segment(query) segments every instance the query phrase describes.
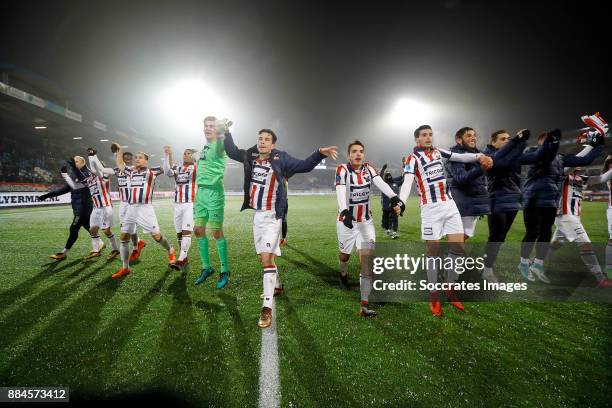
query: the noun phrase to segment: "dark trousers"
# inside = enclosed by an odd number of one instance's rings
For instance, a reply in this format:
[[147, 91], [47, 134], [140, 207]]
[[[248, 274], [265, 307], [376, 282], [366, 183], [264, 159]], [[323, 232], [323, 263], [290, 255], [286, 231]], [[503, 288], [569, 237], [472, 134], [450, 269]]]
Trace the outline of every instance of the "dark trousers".
[[386, 230], [392, 230], [397, 233], [398, 227], [398, 217], [396, 213], [392, 209], [386, 210], [383, 209], [382, 214], [382, 228]]
[[91, 210], [89, 214], [85, 213], [74, 216], [73, 220], [69, 228], [69, 236], [66, 242], [65, 246], [66, 250], [71, 248], [78, 238], [78, 233], [81, 227], [89, 232], [90, 224], [90, 216]]
[[521, 257], [525, 258], [529, 258], [534, 246], [536, 247], [536, 258], [543, 260], [546, 257], [552, 235], [552, 230], [557, 212], [557, 208], [551, 207], [542, 208], [536, 207], [528, 207], [523, 210], [524, 223], [526, 232], [522, 241], [521, 252]]
[[485, 249], [486, 258], [484, 263], [486, 267], [493, 267], [499, 251], [516, 217], [518, 210], [512, 210], [514, 211], [495, 212], [489, 215], [488, 216], [489, 237]]

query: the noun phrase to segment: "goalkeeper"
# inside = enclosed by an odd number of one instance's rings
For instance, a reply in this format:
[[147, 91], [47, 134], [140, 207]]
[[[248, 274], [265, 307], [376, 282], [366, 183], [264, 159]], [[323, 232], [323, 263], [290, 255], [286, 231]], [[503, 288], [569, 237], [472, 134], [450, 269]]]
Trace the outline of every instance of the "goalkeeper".
[[216, 289], [222, 289], [228, 282], [229, 278], [228, 255], [227, 241], [223, 233], [224, 205], [224, 189], [223, 180], [227, 158], [224, 147], [223, 135], [231, 122], [218, 120], [212, 116], [207, 116], [203, 121], [206, 143], [201, 152], [197, 165], [196, 176], [197, 190], [194, 208], [194, 232], [197, 238], [202, 265], [202, 270], [194, 284], [199, 285], [216, 272], [210, 263], [209, 240], [206, 234], [206, 227], [209, 226], [214, 240], [215, 240], [220, 261], [220, 273], [216, 285]]

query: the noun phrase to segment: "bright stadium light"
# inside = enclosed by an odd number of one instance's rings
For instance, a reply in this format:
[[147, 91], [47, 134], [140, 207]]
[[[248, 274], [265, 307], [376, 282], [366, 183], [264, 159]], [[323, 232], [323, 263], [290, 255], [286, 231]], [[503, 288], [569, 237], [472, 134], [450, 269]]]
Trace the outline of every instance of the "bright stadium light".
[[392, 127], [403, 130], [411, 130], [420, 125], [428, 123], [433, 119], [433, 110], [430, 105], [414, 99], [406, 98], [401, 98], [396, 104], [389, 115], [388, 122]]
[[110, 140], [108, 139], [100, 139], [100, 142], [107, 142]]
[[202, 119], [208, 115], [214, 115], [220, 118], [230, 117], [227, 106], [218, 93], [200, 79], [188, 79], [180, 82], [166, 89], [160, 96], [160, 105], [165, 114], [174, 125], [182, 130], [190, 132], [202, 132]]
[[73, 137], [74, 140], [81, 140], [84, 138], [80, 137]]
[[35, 126], [34, 129], [40, 130], [45, 129], [47, 129], [47, 126]]

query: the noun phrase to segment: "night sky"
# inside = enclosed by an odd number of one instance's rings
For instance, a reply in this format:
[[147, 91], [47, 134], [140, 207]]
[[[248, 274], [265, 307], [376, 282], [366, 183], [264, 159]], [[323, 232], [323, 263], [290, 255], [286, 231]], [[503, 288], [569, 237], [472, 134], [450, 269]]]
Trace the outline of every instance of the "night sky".
[[370, 2], [368, 6], [355, 7], [356, 2], [319, 3], [311, 2], [225, 1], [221, 2], [101, 1], [29, 1], [3, 2], [3, 23], [0, 32], [0, 62], [9, 63], [49, 78], [102, 118], [147, 135], [167, 139], [201, 140], [201, 135], [185, 136], [160, 114], [159, 96], [163, 88], [183, 78], [199, 77], [216, 90], [232, 108], [236, 139], [244, 145], [254, 142], [257, 129], [270, 126], [279, 133], [279, 147], [301, 156], [320, 144], [338, 144], [344, 150], [347, 141], [358, 138], [365, 142], [371, 159], [379, 161], [405, 154], [413, 143], [411, 125], [401, 129], [390, 127], [386, 117], [401, 97], [421, 101], [432, 108], [428, 119], [441, 146], [450, 146], [450, 135], [461, 126], [474, 126], [483, 142], [493, 130], [527, 127], [539, 132], [548, 128], [576, 129], [580, 126], [579, 115], [599, 111], [611, 117], [609, 52], [610, 18], [601, 4], [584, 2], [565, 4], [546, 2], [516, 6], [518, 2], [448, 1], [413, 2]]

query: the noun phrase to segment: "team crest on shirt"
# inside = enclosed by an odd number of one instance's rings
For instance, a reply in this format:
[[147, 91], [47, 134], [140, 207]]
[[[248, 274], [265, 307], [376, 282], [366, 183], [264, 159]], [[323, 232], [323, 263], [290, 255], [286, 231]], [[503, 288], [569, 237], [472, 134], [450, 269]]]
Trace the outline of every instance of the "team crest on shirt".
[[436, 149], [435, 151], [434, 149], [432, 156], [434, 160], [437, 160], [441, 158], [441, 153]]

